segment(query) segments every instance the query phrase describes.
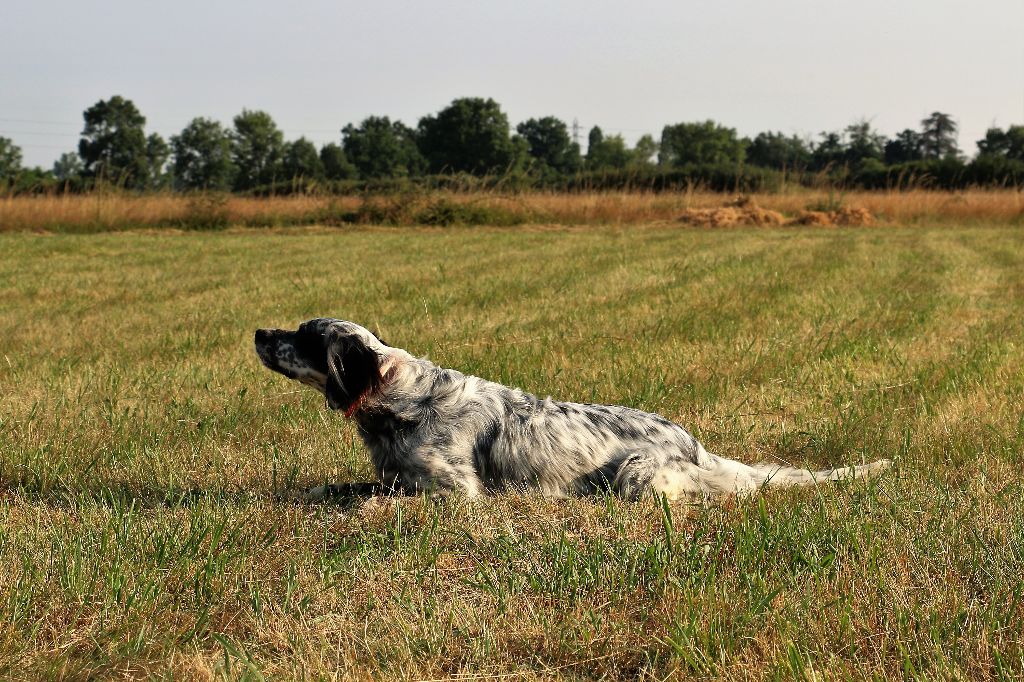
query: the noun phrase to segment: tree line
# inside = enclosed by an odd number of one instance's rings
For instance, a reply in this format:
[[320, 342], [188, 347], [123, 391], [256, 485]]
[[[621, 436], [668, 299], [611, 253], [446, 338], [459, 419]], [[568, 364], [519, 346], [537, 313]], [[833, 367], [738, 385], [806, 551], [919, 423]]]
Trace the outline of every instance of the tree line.
[[116, 95], [86, 109], [78, 149], [63, 154], [50, 170], [22, 167], [20, 149], [8, 138], [0, 137], [0, 184], [14, 191], [87, 190], [104, 183], [134, 190], [229, 191], [248, 193], [326, 190], [341, 191], [411, 182], [436, 184], [451, 179], [559, 189], [644, 187], [662, 189], [698, 184], [714, 189], [767, 190], [781, 182], [828, 183], [871, 188], [922, 184], [943, 187], [1024, 184], [1024, 126], [992, 127], [977, 144], [977, 154], [969, 160], [957, 145], [957, 122], [947, 113], [935, 112], [890, 138], [873, 129], [869, 121], [856, 121], [840, 131], [823, 132], [815, 139], [769, 131], [741, 138], [734, 129], [709, 120], [665, 125], [658, 140], [646, 134], [630, 147], [621, 135], [606, 134], [596, 125], [588, 131], [586, 152], [571, 138], [567, 124], [553, 116], [527, 119], [513, 128], [497, 102], [489, 98], [458, 98], [435, 114], [422, 117], [414, 128], [385, 116], [372, 116], [341, 128], [339, 142], [317, 146], [303, 136], [289, 142], [267, 111], [242, 110], [228, 127], [210, 118], [196, 117], [168, 141], [155, 133], [145, 134], [146, 119], [131, 100]]

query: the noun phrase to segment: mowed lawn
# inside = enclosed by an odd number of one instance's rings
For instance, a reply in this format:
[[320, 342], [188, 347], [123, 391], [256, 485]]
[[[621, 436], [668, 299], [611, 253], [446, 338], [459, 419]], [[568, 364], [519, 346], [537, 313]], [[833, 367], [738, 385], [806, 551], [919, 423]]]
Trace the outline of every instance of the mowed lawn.
[[[709, 677], [726, 679], [941, 678], [1019, 679], [1024, 670], [1024, 233], [1020, 228], [920, 226], [906, 229], [740, 229], [721, 231], [640, 227], [569, 229], [367, 229], [70, 235], [6, 234], [0, 246], [0, 678], [115, 677], [175, 679], [412, 678], [616, 679]], [[258, 326], [291, 326], [313, 316], [345, 317], [377, 330], [387, 342], [451, 367], [560, 399], [626, 404], [665, 415], [690, 428], [712, 452], [741, 459], [821, 466], [894, 458], [895, 470], [875, 481], [780, 492], [706, 507], [605, 497], [558, 500], [511, 494], [478, 500], [407, 498], [305, 505], [291, 499], [303, 487], [325, 481], [368, 481], [373, 474], [353, 428], [312, 392], [262, 369], [251, 347]]]

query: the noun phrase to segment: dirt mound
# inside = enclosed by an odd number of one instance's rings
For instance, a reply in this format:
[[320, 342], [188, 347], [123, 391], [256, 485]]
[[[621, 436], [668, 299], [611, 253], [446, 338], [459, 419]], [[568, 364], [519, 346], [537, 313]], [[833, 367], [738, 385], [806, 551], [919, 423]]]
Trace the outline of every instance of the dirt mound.
[[792, 224], [823, 226], [835, 226], [836, 224], [831, 216], [831, 212], [817, 211], [808, 210], [800, 213], [792, 220]]
[[861, 208], [841, 208], [835, 215], [834, 219], [836, 224], [846, 226], [869, 226], [874, 224], [874, 217], [867, 209]]
[[841, 226], [866, 226], [874, 224], [874, 216], [867, 209], [846, 207], [833, 211], [819, 211], [809, 210], [800, 212], [795, 218], [788, 220], [779, 212], [759, 207], [746, 197], [743, 197], [717, 208], [696, 208], [686, 209], [679, 219], [683, 224], [706, 227], [725, 227], [741, 225], [773, 226], [792, 225]]
[[696, 209], [687, 209], [680, 218], [681, 222], [690, 225], [709, 227], [724, 227], [738, 225], [767, 225], [776, 226], [785, 224], [785, 217], [779, 212], [762, 208], [748, 203], [744, 205], [725, 206], [718, 208]]
[[874, 224], [874, 217], [868, 210], [861, 208], [851, 208], [845, 207], [835, 211], [804, 211], [792, 220], [792, 224], [826, 226], [868, 226]]

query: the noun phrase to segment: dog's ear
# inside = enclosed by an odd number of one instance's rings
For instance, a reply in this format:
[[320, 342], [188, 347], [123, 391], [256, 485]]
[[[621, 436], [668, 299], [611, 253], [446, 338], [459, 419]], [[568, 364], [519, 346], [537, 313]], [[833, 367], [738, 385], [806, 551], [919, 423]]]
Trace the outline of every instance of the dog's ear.
[[380, 366], [380, 357], [375, 351], [369, 348], [356, 336], [337, 334], [330, 339], [326, 346], [327, 362], [327, 376], [325, 392], [328, 405], [330, 409], [348, 411], [367, 394], [377, 389], [381, 385]]

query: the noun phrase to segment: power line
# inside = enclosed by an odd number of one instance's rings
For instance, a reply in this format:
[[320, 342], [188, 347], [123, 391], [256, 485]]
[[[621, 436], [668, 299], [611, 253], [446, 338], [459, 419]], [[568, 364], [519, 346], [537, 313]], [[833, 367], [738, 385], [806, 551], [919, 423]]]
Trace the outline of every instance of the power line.
[[29, 148], [52, 149], [58, 149], [66, 151], [76, 151], [73, 149], [69, 150], [67, 146], [57, 145], [29, 144], [19, 144], [18, 147], [23, 148]]
[[69, 137], [80, 137], [79, 133], [48, 132], [38, 131], [6, 130], [0, 132], [0, 134], [9, 135], [20, 135], [43, 136], [58, 137], [56, 136]]
[[35, 124], [46, 125], [80, 125], [80, 122], [60, 121], [52, 121], [33, 119], [9, 118], [4, 118], [0, 117], [0, 121], [6, 122]]

